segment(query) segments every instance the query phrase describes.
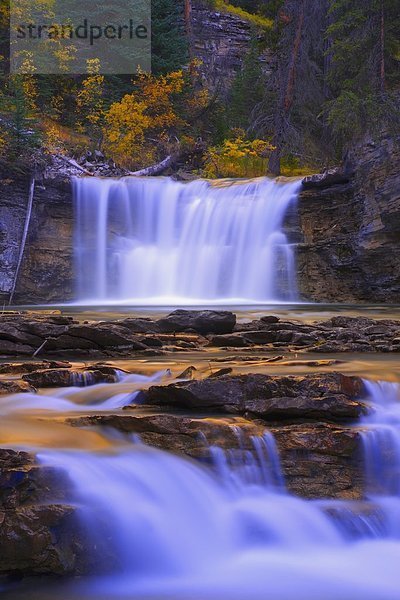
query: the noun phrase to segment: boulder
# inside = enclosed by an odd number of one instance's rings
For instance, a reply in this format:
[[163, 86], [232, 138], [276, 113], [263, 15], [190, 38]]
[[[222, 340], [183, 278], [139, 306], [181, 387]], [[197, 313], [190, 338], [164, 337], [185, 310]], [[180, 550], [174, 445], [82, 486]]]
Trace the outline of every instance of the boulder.
[[363, 498], [364, 492], [364, 466], [360, 450], [360, 439], [359, 432], [354, 428], [316, 422], [278, 426], [273, 426], [269, 429], [274, 436], [279, 452], [282, 469], [288, 490], [300, 497], [349, 500], [359, 500]]
[[27, 381], [19, 381], [11, 380], [13, 381], [0, 380], [0, 395], [16, 394], [21, 393], [29, 393], [27, 392], [33, 393], [37, 390]]
[[41, 369], [64, 368], [71, 368], [72, 364], [67, 362], [61, 361], [42, 361], [40, 362], [32, 362], [10, 363], [5, 363], [0, 366], [0, 374], [29, 373]]
[[32, 346], [40, 345], [42, 341], [40, 337], [32, 334], [23, 329], [22, 322], [18, 321], [13, 322], [7, 321], [0, 321], [0, 339], [2, 340], [9, 341], [20, 344], [26, 344]]
[[12, 341], [0, 339], [0, 355], [11, 356], [16, 356], [21, 355], [32, 356], [36, 348], [32, 346], [30, 346], [25, 343], [12, 342]]
[[75, 570], [76, 557], [73, 551], [73, 544], [71, 540], [71, 531], [74, 509], [70, 506], [46, 504], [20, 507], [13, 511], [0, 512], [0, 574], [6, 574], [13, 573], [65, 575]]
[[351, 178], [351, 173], [346, 172], [340, 167], [335, 167], [337, 168], [328, 169], [322, 173], [306, 176], [302, 181], [302, 185], [304, 189], [323, 188], [327, 188], [336, 185], [341, 185], [345, 184], [349, 182]]
[[128, 318], [117, 322], [122, 326], [128, 329], [133, 333], [157, 333], [160, 331], [157, 322], [149, 318]]
[[129, 346], [135, 347], [135, 349], [143, 349], [145, 346], [137, 341], [130, 330], [116, 323], [106, 322], [108, 323], [96, 323], [71, 326], [68, 330], [68, 334], [69, 336], [90, 341], [96, 346], [102, 348], [108, 347]]
[[224, 412], [232, 414], [251, 414], [268, 420], [279, 419], [324, 419], [329, 421], [356, 419], [366, 411], [366, 406], [358, 400], [363, 389], [362, 380], [356, 377], [350, 377], [337, 373], [329, 374], [283, 377], [254, 374], [235, 376], [223, 376], [216, 378], [175, 383], [167, 386], [152, 386], [143, 395], [145, 404], [175, 406], [188, 408], [192, 410], [203, 411]]
[[0, 448], [0, 575], [7, 574], [29, 575], [34, 574], [64, 575], [78, 571], [83, 558], [80, 554], [85, 538], [78, 532], [79, 524], [74, 517], [75, 509], [67, 504], [63, 498], [67, 493], [69, 483], [64, 472], [37, 465], [34, 456], [26, 452]]
[[209, 341], [209, 345], [215, 347], [247, 347], [252, 344], [246, 340], [244, 335], [240, 333], [234, 333], [230, 334], [220, 335], [215, 335], [211, 336]]
[[193, 330], [203, 335], [212, 334], [224, 334], [233, 332], [236, 322], [236, 315], [231, 312], [225, 311], [217, 311], [209, 310], [199, 311], [177, 310], [169, 315], [157, 321], [158, 326], [161, 332], [169, 333], [180, 332], [189, 330]]

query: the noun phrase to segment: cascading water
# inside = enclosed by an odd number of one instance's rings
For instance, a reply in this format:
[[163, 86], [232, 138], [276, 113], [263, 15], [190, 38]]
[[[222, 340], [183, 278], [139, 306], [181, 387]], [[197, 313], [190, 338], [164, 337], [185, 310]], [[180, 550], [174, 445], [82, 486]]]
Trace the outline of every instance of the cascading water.
[[362, 421], [367, 430], [362, 435], [364, 449], [366, 469], [367, 493], [370, 499], [381, 509], [383, 525], [388, 536], [400, 538], [400, 385], [396, 383], [364, 381], [372, 403], [372, 412]]
[[[365, 382], [372, 410], [356, 427], [361, 429], [365, 450], [368, 496], [366, 502], [308, 501], [291, 496], [285, 489], [276, 443], [269, 432], [262, 438], [253, 438], [252, 452], [237, 429], [239, 448], [228, 452], [211, 447], [212, 469], [123, 438], [93, 451], [41, 449], [38, 458], [44, 465], [65, 469], [71, 482], [69, 502], [77, 505], [93, 550], [113, 557], [104, 575], [85, 580], [79, 586], [55, 593], [63, 600], [160, 599], [189, 600], [263, 600], [266, 596], [281, 600], [397, 600], [400, 581], [398, 564], [400, 553], [400, 498], [399, 487], [400, 385]], [[120, 394], [123, 385], [125, 394], [133, 392], [138, 382], [135, 376], [128, 376], [118, 383], [52, 392], [53, 398], [70, 404], [55, 406], [55, 411], [81, 410], [85, 412], [98, 401], [97, 410], [109, 410], [110, 406], [122, 406], [133, 399]], [[2, 398], [3, 415], [16, 407]], [[44, 409], [51, 410], [45, 396], [38, 396], [37, 407], [44, 401]], [[86, 399], [79, 404], [73, 398], [78, 392]], [[357, 530], [357, 518], [368, 525]], [[376, 519], [382, 520], [384, 526], [374, 526]]]
[[165, 178], [145, 178], [128, 177], [117, 180], [96, 178], [77, 178], [74, 182], [76, 210], [76, 238], [75, 243], [78, 302], [85, 303], [175, 305], [229, 303], [259, 303], [295, 300], [297, 296], [294, 251], [283, 230], [284, 219], [300, 188], [300, 182], [281, 183], [265, 178], [242, 183], [226, 182], [212, 183], [202, 180], [184, 184]]

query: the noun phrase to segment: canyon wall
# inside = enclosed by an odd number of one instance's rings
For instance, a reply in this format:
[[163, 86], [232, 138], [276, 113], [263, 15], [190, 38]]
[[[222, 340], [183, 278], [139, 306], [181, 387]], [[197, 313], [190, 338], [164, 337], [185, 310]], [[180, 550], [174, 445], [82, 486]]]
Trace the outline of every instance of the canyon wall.
[[329, 178], [301, 192], [299, 204], [299, 212], [302, 241], [298, 247], [298, 262], [299, 284], [302, 297], [319, 302], [357, 302], [398, 303], [400, 299], [400, 218], [400, 137], [381, 136], [380, 143], [366, 140], [355, 147], [347, 156], [343, 167], [342, 176], [338, 177], [336, 184], [330, 185]]

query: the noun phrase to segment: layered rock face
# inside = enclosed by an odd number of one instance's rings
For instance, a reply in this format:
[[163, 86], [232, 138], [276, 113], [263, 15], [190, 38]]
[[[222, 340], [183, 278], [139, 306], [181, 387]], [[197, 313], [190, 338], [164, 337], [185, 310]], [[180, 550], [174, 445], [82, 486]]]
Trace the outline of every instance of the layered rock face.
[[[36, 184], [32, 211], [24, 255], [17, 282], [14, 303], [21, 304], [31, 303], [38, 304], [72, 300], [74, 290], [73, 253], [73, 207], [71, 182], [69, 177], [40, 180]], [[29, 187], [29, 179], [24, 177], [20, 178], [13, 175], [8, 179], [3, 179], [0, 183], [0, 302], [7, 304], [14, 280], [25, 221]]]
[[64, 574], [76, 569], [76, 557], [78, 553], [78, 544], [76, 534], [76, 521], [73, 517], [74, 509], [61, 500], [68, 484], [63, 473], [39, 467], [33, 456], [25, 452], [4, 449], [0, 449], [0, 573], [45, 573]]
[[375, 302], [398, 303], [400, 296], [400, 272], [398, 268], [400, 261], [400, 174], [398, 166], [400, 158], [400, 137], [381, 136], [380, 142], [366, 141], [347, 154], [342, 176], [335, 179], [330, 177], [306, 186], [301, 194], [299, 203], [300, 225], [303, 241], [298, 248], [298, 279], [301, 292], [305, 299], [330, 302]]
[[[241, 69], [244, 57], [250, 50], [254, 34], [251, 24], [236, 15], [210, 9], [210, 4], [202, 0], [194, 0], [192, 4], [192, 18], [193, 54], [203, 62], [201, 68], [208, 85], [213, 89], [218, 90], [220, 94], [227, 94], [237, 72]], [[271, 71], [274, 58], [271, 51], [266, 50], [260, 57], [260, 63], [267, 76]]]

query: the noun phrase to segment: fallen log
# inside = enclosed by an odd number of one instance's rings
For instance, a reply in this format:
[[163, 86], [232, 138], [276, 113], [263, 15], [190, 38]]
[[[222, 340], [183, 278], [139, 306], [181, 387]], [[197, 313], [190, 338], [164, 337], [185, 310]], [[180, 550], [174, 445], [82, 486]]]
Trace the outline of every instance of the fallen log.
[[172, 165], [176, 158], [174, 155], [170, 155], [160, 162], [143, 169], [133, 172], [128, 172], [128, 175], [135, 176], [154, 176], [160, 174]]

